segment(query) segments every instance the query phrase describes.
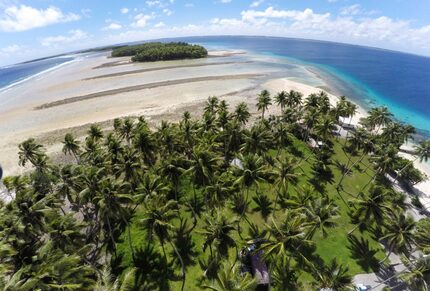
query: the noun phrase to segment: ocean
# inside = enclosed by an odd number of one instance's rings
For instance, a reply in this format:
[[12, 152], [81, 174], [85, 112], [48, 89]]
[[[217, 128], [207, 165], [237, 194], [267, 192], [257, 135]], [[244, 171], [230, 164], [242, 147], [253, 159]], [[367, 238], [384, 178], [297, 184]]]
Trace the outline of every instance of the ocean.
[[74, 60], [76, 58], [73, 56], [63, 56], [59, 57], [56, 57], [33, 61], [18, 64], [4, 67], [0, 67], [0, 92], [9, 88], [10, 88], [37, 76], [44, 73], [60, 67], [61, 66]]
[[[212, 36], [208, 37], [194, 37], [170, 39], [164, 39], [164, 41], [183, 41], [201, 44], [209, 48], [228, 49], [242, 49], [251, 53], [277, 59], [279, 60], [279, 65], [288, 66], [288, 63], [304, 66], [317, 72], [336, 93], [344, 95], [367, 110], [377, 106], [387, 106], [397, 120], [414, 126], [422, 136], [430, 137], [430, 58], [421, 56], [367, 47], [329, 42], [299, 39], [268, 37], [231, 36]], [[12, 66], [0, 69], [0, 91], [9, 86], [16, 84], [33, 76], [58, 67], [65, 63], [73, 61], [73, 57], [57, 57]]]
[[418, 132], [426, 137], [430, 137], [430, 58], [421, 56], [386, 50], [360, 46], [329, 42], [310, 40], [272, 37], [226, 36], [218, 36], [216, 37], [199, 37], [181, 38], [181, 40], [219, 48], [241, 49], [256, 53], [280, 58], [312, 67], [322, 73], [328, 84], [334, 88], [336, 92], [346, 96], [367, 110], [377, 106], [387, 106], [398, 121], [410, 124], [417, 128]]

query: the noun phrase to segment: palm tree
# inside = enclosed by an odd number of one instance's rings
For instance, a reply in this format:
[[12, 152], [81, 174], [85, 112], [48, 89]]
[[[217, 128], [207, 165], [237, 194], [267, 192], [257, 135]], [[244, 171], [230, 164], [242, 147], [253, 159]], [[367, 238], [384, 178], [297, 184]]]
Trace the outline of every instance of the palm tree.
[[333, 135], [333, 133], [336, 129], [336, 123], [331, 117], [327, 116], [320, 119], [318, 119], [316, 124], [314, 127], [314, 131], [317, 136], [324, 141], [329, 141], [329, 140]]
[[305, 216], [295, 210], [287, 210], [279, 222], [275, 221], [273, 217], [271, 219], [271, 224], [267, 226], [270, 234], [270, 240], [262, 246], [267, 256], [273, 255], [282, 256], [292, 256], [303, 257], [303, 255], [300, 251], [300, 247], [313, 245], [312, 241], [306, 238], [306, 234], [308, 229]]
[[96, 142], [103, 138], [103, 133], [100, 127], [96, 125], [91, 125], [90, 130], [89, 128], [88, 134], [89, 138], [95, 141]]
[[203, 219], [204, 226], [201, 232], [204, 238], [203, 248], [203, 252], [209, 247], [211, 257], [213, 257], [213, 251], [212, 247], [214, 246], [218, 254], [224, 257], [228, 257], [228, 252], [230, 247], [236, 246], [236, 242], [231, 233], [235, 230], [234, 224], [238, 221], [234, 220], [236, 219], [230, 220], [226, 218], [225, 214], [220, 211], [216, 211], [213, 216], [211, 215], [206, 215]]
[[369, 191], [367, 195], [361, 193], [359, 194], [360, 198], [357, 198], [351, 201], [355, 210], [351, 214], [352, 220], [358, 224], [347, 234], [350, 234], [357, 228], [364, 225], [369, 225], [374, 222], [377, 226], [381, 226], [387, 217], [387, 215], [391, 210], [390, 206], [387, 199], [390, 194], [388, 191], [381, 186], [372, 186]]
[[270, 94], [267, 90], [263, 90], [258, 96], [257, 109], [262, 112], [262, 119], [264, 119], [264, 116], [266, 111], [271, 104], [272, 106]]
[[309, 201], [307, 205], [304, 209], [306, 215], [308, 219], [310, 228], [309, 233], [309, 237], [312, 238], [317, 230], [321, 232], [324, 238], [328, 235], [327, 229], [330, 228], [337, 227], [337, 223], [332, 220], [337, 216], [339, 212], [338, 208], [335, 203], [327, 198], [322, 198], [320, 197], [315, 200]]
[[248, 108], [247, 104], [244, 102], [240, 102], [236, 107], [233, 115], [234, 119], [238, 122], [242, 124], [246, 124], [248, 121], [251, 115]]
[[303, 290], [303, 286], [299, 280], [299, 271], [297, 267], [292, 266], [291, 259], [287, 256], [282, 256], [276, 258], [274, 267], [271, 275], [272, 283], [275, 289], [280, 291], [285, 290], [296, 291]]
[[388, 247], [388, 255], [380, 262], [384, 262], [390, 256], [393, 251], [397, 253], [401, 253], [407, 255], [409, 255], [413, 244], [414, 238], [413, 232], [415, 228], [415, 222], [412, 216], [407, 216], [404, 214], [392, 213], [389, 218], [389, 224], [388, 222], [384, 224], [384, 232], [381, 240], [386, 242]]
[[256, 125], [251, 128], [251, 131], [246, 131], [243, 137], [244, 141], [241, 150], [246, 153], [251, 154], [261, 154], [266, 152], [270, 148], [273, 141], [273, 137], [268, 129], [262, 126]]
[[147, 196], [143, 205], [145, 210], [144, 214], [144, 218], [140, 221], [143, 227], [148, 233], [150, 242], [154, 233], [156, 235], [161, 246], [167, 268], [167, 256], [165, 250], [165, 242], [170, 240], [170, 236], [169, 231], [173, 229], [174, 227], [171, 221], [178, 216], [178, 205], [176, 201], [172, 200], [167, 200], [164, 195], [160, 195], [156, 196]]
[[338, 263], [336, 259], [333, 259], [328, 265], [322, 264], [314, 268], [314, 272], [315, 286], [318, 290], [346, 290], [352, 287], [352, 277], [348, 274], [349, 270], [347, 266], [344, 266]]
[[216, 280], [216, 284], [209, 286], [205, 285], [204, 288], [216, 291], [251, 291], [256, 289], [257, 285], [255, 280], [251, 278], [250, 274], [247, 274], [244, 276], [239, 273], [237, 266], [230, 266], [228, 262], [225, 262], [223, 266], [222, 265], [221, 270], [217, 275]]
[[390, 123], [391, 123], [392, 119], [392, 114], [389, 112], [387, 107], [379, 107], [377, 108], [373, 108], [368, 112], [369, 116], [367, 118], [368, 123], [367, 124], [369, 125], [370, 129], [375, 130], [376, 128], [376, 132], [378, 132], [381, 126], [385, 126]]
[[272, 206], [272, 202], [269, 197], [265, 194], [257, 193], [257, 194], [253, 199], [257, 206], [252, 210], [260, 212], [262, 217], [263, 217], [264, 221], [267, 221], [268, 216], [271, 214], [274, 209]]
[[36, 142], [35, 139], [31, 138], [18, 145], [20, 146], [19, 147], [19, 163], [21, 166], [25, 166], [27, 162], [29, 162], [33, 165], [35, 165], [38, 157], [39, 156], [43, 154], [42, 149], [43, 149], [41, 145]]
[[303, 94], [299, 92], [292, 90], [290, 90], [290, 91], [287, 95], [286, 105], [291, 108], [293, 108], [297, 109], [298, 106], [301, 106]]
[[295, 172], [298, 166], [297, 161], [293, 158], [287, 156], [282, 159], [278, 159], [274, 167], [274, 172], [275, 180], [274, 187], [275, 185], [276, 195], [274, 209], [276, 212], [276, 207], [278, 202], [279, 196], [286, 197], [288, 194], [289, 185], [291, 184], [295, 185], [298, 181], [300, 175]]
[[79, 163], [79, 161], [78, 156], [80, 152], [79, 141], [78, 141], [74, 138], [72, 134], [69, 133], [65, 135], [65, 138], [63, 142], [64, 145], [62, 150], [64, 154], [73, 154], [73, 155], [75, 158], [77, 163]]
[[405, 256], [402, 256], [402, 262], [407, 268], [405, 273], [400, 274], [400, 278], [408, 284], [411, 288], [411, 290], [424, 291], [429, 290], [430, 280], [430, 261], [427, 256], [421, 256], [416, 259], [411, 260]]
[[287, 103], [287, 99], [288, 93], [286, 91], [282, 91], [278, 93], [277, 93], [274, 98], [276, 104], [281, 107], [281, 111], [283, 112], [285, 107]]
[[423, 161], [427, 162], [430, 158], [430, 140], [424, 140], [419, 143], [419, 144], [415, 146], [415, 159], [406, 164], [401, 170], [397, 172], [396, 176], [396, 180], [401, 174], [405, 169], [409, 167], [419, 159], [421, 163]]
[[133, 136], [134, 126], [133, 120], [130, 118], [125, 118], [122, 125], [119, 129], [120, 135], [121, 138], [126, 140], [127, 144], [130, 144], [130, 142]]

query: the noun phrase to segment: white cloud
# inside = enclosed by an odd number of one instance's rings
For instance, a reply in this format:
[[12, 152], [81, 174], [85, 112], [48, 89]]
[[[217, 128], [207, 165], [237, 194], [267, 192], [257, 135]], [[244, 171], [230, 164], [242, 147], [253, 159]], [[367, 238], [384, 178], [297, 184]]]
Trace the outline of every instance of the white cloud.
[[171, 16], [173, 13], [174, 12], [168, 9], [163, 9], [163, 13], [167, 15], [167, 16]]
[[155, 17], [155, 14], [153, 13], [151, 14], [146, 14], [148, 15], [143, 14], [139, 14], [134, 17], [134, 21], [135, 20], [132, 24], [133, 27], [140, 28], [144, 28], [147, 24], [147, 22]]
[[129, 9], [127, 8], [123, 8], [119, 11], [123, 14], [127, 14], [129, 11]]
[[264, 4], [265, 0], [255, 0], [257, 1], [253, 1], [250, 6], [250, 7], [254, 8], [259, 7], [263, 2]]
[[104, 27], [103, 30], [117, 30], [122, 29], [122, 25], [118, 23], [112, 22], [114, 23], [111, 23], [107, 26]]
[[154, 28], [162, 28], [166, 26], [164, 22], [160, 22], [156, 24], [155, 23]]
[[71, 43], [82, 40], [86, 39], [89, 37], [87, 33], [81, 30], [73, 30], [69, 31], [68, 35], [61, 35], [48, 37], [44, 38], [41, 40], [41, 44], [46, 47], [50, 47]]
[[3, 48], [0, 48], [0, 55], [10, 56], [8, 55], [16, 53], [23, 49], [23, 47], [15, 44], [11, 45], [10, 45]]
[[47, 26], [53, 24], [63, 22], [75, 21], [80, 19], [80, 16], [72, 13], [64, 14], [59, 8], [51, 6], [46, 9], [37, 9], [29, 6], [23, 5], [18, 6], [12, 6], [5, 9], [0, 17], [0, 30], [9, 32], [14, 31], [22, 31], [29, 30], [35, 28]]
[[231, 0], [221, 0], [218, 2], [222, 3], [226, 4], [224, 3], [230, 3], [233, 1]]
[[359, 4], [355, 4], [353, 5], [349, 5], [351, 6], [344, 7], [340, 10], [340, 14], [343, 15], [356, 15], [361, 13], [361, 6]]
[[187, 3], [186, 2], [185, 7], [190, 8], [192, 8], [196, 6], [192, 3]]

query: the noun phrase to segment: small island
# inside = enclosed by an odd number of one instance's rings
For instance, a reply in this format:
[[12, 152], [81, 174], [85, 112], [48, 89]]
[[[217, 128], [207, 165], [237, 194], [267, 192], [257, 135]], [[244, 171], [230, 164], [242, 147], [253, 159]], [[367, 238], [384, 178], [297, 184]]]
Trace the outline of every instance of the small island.
[[208, 51], [203, 47], [199, 45], [194, 45], [183, 42], [172, 42], [168, 43], [154, 42], [117, 48], [112, 51], [112, 57], [123, 57], [132, 56], [131, 60], [134, 62], [150, 62], [172, 60], [193, 59], [204, 58], [208, 56]]

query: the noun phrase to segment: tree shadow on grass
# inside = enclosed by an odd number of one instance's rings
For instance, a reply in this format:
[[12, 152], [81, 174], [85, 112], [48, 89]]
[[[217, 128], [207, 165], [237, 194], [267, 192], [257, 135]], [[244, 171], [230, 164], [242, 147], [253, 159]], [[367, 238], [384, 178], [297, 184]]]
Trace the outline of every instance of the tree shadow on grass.
[[291, 154], [297, 158], [304, 158], [305, 155], [304, 154], [301, 150], [293, 145], [289, 146], [288, 145], [288, 150]]
[[348, 248], [351, 252], [352, 258], [354, 258], [359, 265], [367, 272], [371, 271], [376, 272], [379, 270], [379, 262], [376, 256], [378, 250], [371, 248], [368, 240], [360, 236], [360, 238], [354, 235], [349, 235], [348, 238], [349, 243]]

